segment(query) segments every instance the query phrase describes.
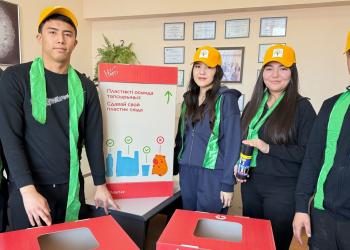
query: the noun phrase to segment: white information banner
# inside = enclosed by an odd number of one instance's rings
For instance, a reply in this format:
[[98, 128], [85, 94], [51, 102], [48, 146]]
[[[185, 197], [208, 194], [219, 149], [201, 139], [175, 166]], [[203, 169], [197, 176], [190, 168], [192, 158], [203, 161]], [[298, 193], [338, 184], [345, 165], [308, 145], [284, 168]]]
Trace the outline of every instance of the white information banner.
[[104, 121], [104, 135], [107, 185], [114, 197], [119, 198], [128, 198], [162, 196], [172, 195], [173, 189], [172, 179], [173, 175], [173, 162], [176, 101], [177, 76], [178, 72], [176, 67], [161, 67], [137, 65], [109, 64], [101, 64], [99, 68], [100, 92], [100, 98]]

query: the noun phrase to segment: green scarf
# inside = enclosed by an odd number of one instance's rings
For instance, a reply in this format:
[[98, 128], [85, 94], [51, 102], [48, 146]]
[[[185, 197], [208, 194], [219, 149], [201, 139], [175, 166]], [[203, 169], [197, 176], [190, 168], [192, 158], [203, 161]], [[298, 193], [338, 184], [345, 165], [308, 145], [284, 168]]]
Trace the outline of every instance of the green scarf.
[[345, 116], [350, 104], [350, 91], [346, 91], [339, 97], [334, 106], [330, 114], [327, 130], [327, 135], [324, 162], [319, 175], [317, 183], [317, 187], [315, 196], [314, 201], [314, 207], [319, 209], [324, 210], [323, 204], [324, 198], [324, 184], [326, 180], [330, 170], [332, 168], [337, 149], [337, 145], [341, 130]]
[[[210, 169], [215, 169], [215, 166], [219, 150], [218, 140], [219, 136], [219, 131], [221, 115], [221, 104], [222, 96], [220, 95], [215, 104], [215, 113], [216, 115], [214, 124], [213, 129], [208, 142], [205, 155], [202, 166], [205, 168]], [[177, 158], [179, 160], [181, 159], [183, 148], [184, 135], [185, 127], [185, 120], [186, 106], [184, 102], [182, 104], [180, 119], [180, 131], [182, 143], [181, 144], [181, 148]]]
[[[80, 207], [79, 194], [80, 186], [78, 174], [80, 166], [78, 156], [77, 144], [79, 136], [79, 132], [78, 125], [80, 116], [83, 110], [84, 102], [84, 95], [81, 80], [73, 68], [69, 64], [68, 71], [68, 84], [69, 106], [69, 134], [70, 156], [70, 170], [69, 187], [65, 221], [73, 221], [78, 219]], [[32, 114], [35, 120], [41, 124], [46, 124], [47, 95], [46, 90], [45, 72], [42, 58], [39, 57], [34, 60], [31, 66], [30, 73], [30, 82], [32, 102]]]
[[[255, 115], [252, 119], [248, 127], [248, 131], [247, 140], [249, 140], [258, 138], [258, 133], [260, 129], [267, 119], [279, 104], [283, 98], [285, 94], [285, 92], [283, 92], [271, 107], [270, 107], [262, 118], [261, 117], [263, 113], [264, 109], [269, 97], [269, 95], [268, 91], [265, 91], [265, 93], [256, 114]], [[256, 159], [258, 154], [258, 150], [259, 149], [255, 148], [254, 149], [250, 165], [251, 167], [255, 167], [256, 165]]]

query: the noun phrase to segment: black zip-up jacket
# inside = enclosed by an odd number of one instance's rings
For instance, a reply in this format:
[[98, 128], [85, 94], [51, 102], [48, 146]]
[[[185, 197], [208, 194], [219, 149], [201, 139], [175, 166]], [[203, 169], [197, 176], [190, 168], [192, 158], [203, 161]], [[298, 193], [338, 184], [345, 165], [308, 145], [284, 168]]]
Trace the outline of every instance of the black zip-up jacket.
[[[304, 156], [306, 148], [308, 137], [313, 125], [316, 115], [316, 114], [310, 102], [307, 98], [301, 98], [298, 102], [297, 108], [294, 119], [293, 128], [293, 136], [287, 144], [275, 144], [268, 139], [263, 132], [265, 127], [265, 123], [259, 130], [259, 138], [269, 144], [270, 149], [268, 154], [264, 154], [261, 152], [258, 153], [256, 164], [257, 163], [256, 167], [251, 169], [253, 174], [257, 174], [281, 177], [287, 177], [294, 178], [296, 183]], [[264, 113], [268, 110], [266, 105]]]
[[[16, 184], [17, 188], [32, 184], [57, 184], [68, 183], [69, 177], [70, 150], [69, 145], [69, 111], [68, 74], [58, 74], [45, 69], [45, 73], [47, 97], [47, 119], [44, 125], [38, 123], [33, 117], [32, 112], [29, 70], [31, 66], [31, 62], [8, 67], [2, 75], [0, 85], [0, 137], [9, 169], [9, 179]], [[84, 93], [84, 108], [79, 121], [79, 129], [78, 152], [80, 157], [83, 143], [85, 144], [86, 150], [95, 186], [105, 183], [105, 172], [103, 154], [102, 115], [96, 87], [88, 78], [77, 72], [81, 80]]]
[[[305, 156], [299, 177], [296, 192], [296, 212], [301, 212], [308, 213], [308, 208], [309, 200], [316, 190], [317, 183], [320, 171], [324, 162], [324, 155], [326, 144], [327, 130], [330, 114], [340, 94], [328, 99], [324, 102], [320, 110], [310, 135]], [[343, 123], [337, 145], [337, 149], [333, 165], [327, 177], [324, 187], [324, 200], [323, 204], [325, 209], [337, 218], [350, 220], [350, 133], [350, 108], [348, 108]]]

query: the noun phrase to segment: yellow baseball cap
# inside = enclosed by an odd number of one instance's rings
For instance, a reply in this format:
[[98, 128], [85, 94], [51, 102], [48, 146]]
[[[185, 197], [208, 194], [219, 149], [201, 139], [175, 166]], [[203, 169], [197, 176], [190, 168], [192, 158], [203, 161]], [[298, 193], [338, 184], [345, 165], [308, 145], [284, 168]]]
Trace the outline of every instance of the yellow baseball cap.
[[38, 22], [38, 28], [42, 22], [48, 17], [54, 14], [59, 14], [68, 17], [72, 22], [75, 26], [77, 29], [78, 24], [77, 20], [74, 14], [68, 9], [64, 7], [60, 6], [51, 6], [47, 7], [41, 11]]
[[347, 53], [350, 49], [350, 32], [348, 32], [346, 43], [345, 49], [344, 53]]
[[199, 48], [198, 48], [193, 58], [193, 63], [196, 62], [202, 62], [206, 64], [207, 66], [212, 67], [216, 67], [217, 65], [221, 65], [222, 61], [221, 55], [219, 51], [216, 49], [210, 46], [204, 46]]
[[295, 62], [296, 64], [296, 59], [294, 49], [288, 46], [280, 44], [278, 44], [272, 46], [268, 48], [265, 54], [263, 62], [263, 66], [270, 62], [275, 61], [280, 63], [286, 67], [291, 67]]

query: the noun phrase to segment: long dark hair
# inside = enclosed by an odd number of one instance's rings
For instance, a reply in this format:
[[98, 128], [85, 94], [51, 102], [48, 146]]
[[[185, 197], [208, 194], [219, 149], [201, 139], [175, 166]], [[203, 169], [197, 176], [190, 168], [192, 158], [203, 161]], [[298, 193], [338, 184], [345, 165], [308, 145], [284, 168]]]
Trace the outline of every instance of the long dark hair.
[[221, 80], [224, 74], [222, 69], [220, 65], [216, 65], [216, 71], [213, 80], [212, 88], [206, 91], [206, 98], [204, 102], [198, 107], [198, 100], [200, 91], [200, 87], [195, 83], [193, 76], [193, 69], [196, 64], [194, 62], [191, 72], [191, 76], [187, 91], [184, 95], [184, 101], [187, 107], [185, 115], [186, 119], [191, 119], [192, 123], [195, 123], [203, 118], [205, 110], [207, 109], [209, 113], [210, 123], [210, 127], [212, 131], [215, 119], [215, 104], [218, 96], [218, 92], [221, 86]]
[[[293, 136], [294, 130], [293, 123], [298, 102], [301, 97], [298, 91], [299, 80], [298, 77], [298, 71], [295, 63], [290, 67], [291, 73], [291, 78], [289, 83], [285, 90], [285, 96], [266, 121], [264, 126], [263, 135], [273, 143], [278, 144], [285, 144], [289, 142]], [[258, 78], [250, 101], [243, 113], [241, 121], [243, 138], [246, 138], [248, 131], [248, 127], [252, 119], [255, 115], [260, 105], [264, 95], [264, 91], [268, 90], [263, 80], [263, 74], [266, 64], [261, 70]]]

